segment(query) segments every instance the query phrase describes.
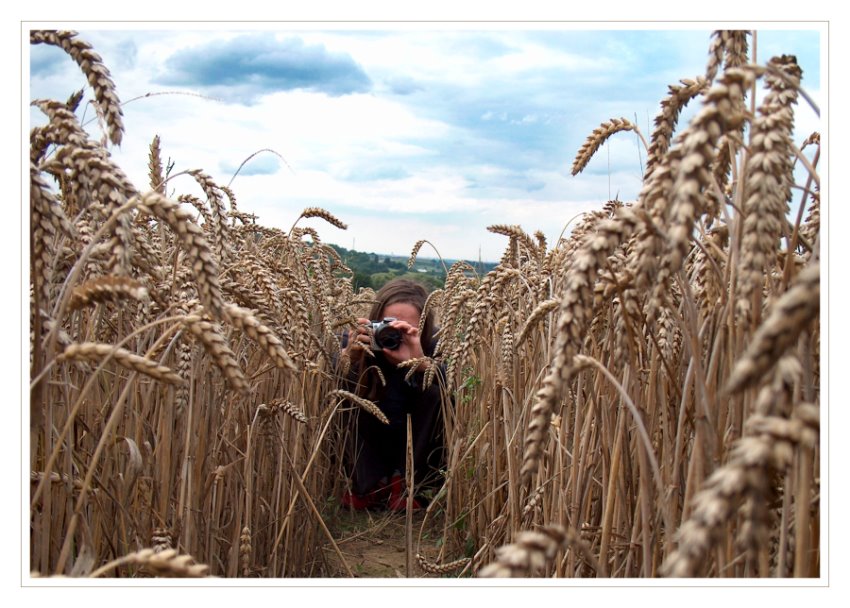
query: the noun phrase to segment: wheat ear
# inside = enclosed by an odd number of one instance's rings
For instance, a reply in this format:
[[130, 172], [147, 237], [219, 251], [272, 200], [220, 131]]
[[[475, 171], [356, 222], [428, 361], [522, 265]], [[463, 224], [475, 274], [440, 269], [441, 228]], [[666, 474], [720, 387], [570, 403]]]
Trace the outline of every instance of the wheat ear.
[[123, 298], [129, 298], [139, 301], [145, 301], [149, 300], [148, 291], [139, 281], [126, 277], [107, 275], [90, 280], [74, 288], [69, 305], [70, 311], [97, 303], [117, 301]]
[[163, 171], [163, 165], [161, 155], [160, 137], [156, 134], [151, 143], [149, 149], [149, 153], [148, 172], [150, 188], [155, 191], [164, 196], [166, 192], [165, 187], [165, 179]]
[[746, 119], [742, 99], [754, 80], [753, 74], [748, 70], [734, 69], [726, 71], [716, 85], [708, 91], [704, 107], [682, 135], [681, 156], [673, 182], [668, 230], [670, 242], [664, 263], [671, 276], [679, 270], [689, 250], [696, 217], [706, 211], [704, 190], [711, 184], [710, 168], [715, 156], [715, 147], [722, 134], [739, 129]]
[[438, 564], [431, 562], [420, 553], [416, 553], [415, 557], [422, 570], [430, 574], [442, 575], [450, 573], [464, 566], [470, 562], [470, 558], [462, 558], [442, 564]]
[[124, 367], [170, 384], [178, 385], [183, 383], [183, 379], [168, 368], [148, 359], [132, 353], [125, 349], [110, 344], [92, 343], [75, 343], [67, 346], [59, 357], [59, 361], [70, 360], [78, 360], [99, 362], [107, 358], [111, 358]]
[[218, 274], [218, 264], [200, 227], [192, 221], [188, 213], [180, 208], [179, 204], [168, 199], [156, 192], [149, 192], [139, 197], [139, 209], [165, 222], [174, 231], [187, 254], [189, 258], [189, 265], [193, 272], [200, 299], [205, 308], [217, 318], [222, 318], [223, 303]]
[[318, 217], [323, 219], [334, 226], [345, 231], [347, 229], [347, 225], [332, 214], [324, 209], [316, 207], [309, 207], [304, 209], [298, 217], [293, 225], [293, 229], [299, 220], [303, 218]]
[[252, 550], [251, 535], [250, 527], [246, 526], [242, 530], [240, 536], [240, 542], [239, 549], [241, 573], [243, 577], [247, 577], [250, 573], [251, 554]]
[[351, 392], [343, 390], [336, 390], [329, 392], [326, 398], [328, 400], [335, 398], [340, 398], [348, 400], [362, 408], [374, 416], [384, 424], [389, 424], [389, 421], [383, 412], [379, 409], [375, 403], [367, 399], [362, 398]]
[[536, 326], [539, 321], [559, 307], [560, 303], [556, 298], [544, 301], [537, 305], [533, 311], [528, 316], [518, 336], [514, 342], [517, 347], [523, 343], [530, 333]]
[[798, 274], [789, 290], [776, 300], [763, 324], [758, 328], [749, 346], [735, 366], [724, 390], [727, 395], [731, 395], [755, 384], [796, 341], [800, 334], [818, 315], [820, 307], [820, 282], [819, 263], [815, 260]]
[[308, 419], [304, 412], [288, 400], [280, 398], [271, 401], [268, 406], [272, 412], [278, 411], [282, 411], [287, 415], [302, 424], [306, 424]]
[[603, 220], [596, 225], [596, 231], [585, 236], [565, 279], [565, 289], [560, 305], [554, 354], [549, 371], [544, 379], [542, 388], [536, 393], [526, 434], [521, 474], [523, 481], [527, 481], [536, 469], [544, 444], [554, 406], [560, 401], [565, 387], [577, 370], [573, 361], [584, 340], [586, 329], [591, 319], [593, 296], [593, 286], [600, 269], [604, 267], [605, 261], [634, 231], [637, 221], [631, 210], [624, 208], [619, 210], [617, 220]]
[[227, 344], [219, 329], [209, 320], [197, 314], [186, 315], [182, 320], [191, 333], [200, 340], [232, 388], [241, 393], [248, 393], [249, 385], [244, 373], [239, 365], [233, 352]]
[[661, 102], [661, 109], [655, 120], [655, 129], [651, 135], [646, 164], [645, 176], [651, 175], [657, 163], [661, 161], [671, 145], [672, 135], [679, 118], [682, 109], [686, 107], [689, 101], [707, 89], [708, 83], [702, 76], [697, 78], [680, 80], [681, 85], [670, 85], [668, 97]]
[[[768, 483], [771, 473], [784, 471], [793, 463], [795, 447], [801, 444], [813, 449], [817, 444], [820, 425], [817, 405], [799, 404], [791, 411], [788, 402], [793, 392], [794, 375], [799, 373], [799, 363], [789, 358], [788, 364], [780, 363], [771, 383], [760, 390], [756, 405], [756, 412], [747, 420], [745, 437], [735, 443], [726, 464], [713, 472], [694, 499], [691, 515], [676, 533], [678, 547], [665, 558], [661, 568], [661, 575], [671, 577], [692, 577], [700, 575], [700, 569], [712, 548], [722, 541], [724, 526], [729, 519], [735, 516], [738, 505], [748, 497], [755, 512], [764, 511], [758, 506], [763, 504], [770, 489]], [[766, 534], [763, 521], [747, 521], [741, 532], [744, 548], [754, 552], [761, 548]], [[796, 508], [808, 508], [806, 504]]]
[[109, 571], [126, 564], [134, 564], [142, 567], [154, 576], [159, 577], [201, 578], [209, 576], [209, 565], [195, 563], [194, 557], [187, 555], [181, 555], [174, 549], [157, 550], [153, 548], [148, 548], [132, 553], [111, 562], [91, 573], [90, 578], [97, 578]]
[[77, 38], [77, 32], [71, 31], [36, 30], [30, 32], [30, 44], [47, 44], [60, 47], [77, 63], [92, 87], [99, 108], [105, 119], [110, 139], [114, 145], [120, 145], [124, 128], [121, 104], [109, 71], [104, 65], [100, 56], [93, 51], [90, 44]]
[[606, 574], [602, 564], [592, 555], [590, 549], [574, 530], [553, 525], [542, 527], [534, 531], [526, 531], [519, 534], [515, 543], [500, 547], [496, 553], [496, 561], [480, 569], [477, 576], [483, 578], [540, 576], [543, 569], [553, 562], [558, 552], [572, 548], [577, 549], [603, 578]]
[[212, 228], [214, 236], [215, 247], [220, 260], [223, 262], [229, 258], [229, 249], [230, 233], [229, 226], [226, 220], [226, 211], [224, 206], [222, 193], [220, 188], [209, 175], [200, 170], [192, 170], [187, 173], [194, 177], [197, 182], [201, 187], [206, 195], [212, 212]]
[[745, 66], [747, 62], [748, 45], [746, 37], [749, 32], [745, 30], [718, 30], [713, 32], [709, 53], [709, 58], [706, 69], [705, 79], [709, 84], [713, 82], [721, 66], [728, 68]]
[[274, 334], [270, 328], [260, 322], [252, 311], [228, 303], [224, 308], [225, 317], [236, 327], [243, 331], [260, 345], [272, 359], [277, 367], [290, 369], [297, 372], [297, 368], [285, 350], [282, 341]]
[[748, 324], [759, 311], [752, 310], [754, 301], [753, 294], [760, 296], [765, 270], [775, 261], [777, 244], [786, 221], [793, 180], [793, 152], [792, 148], [793, 112], [792, 106], [796, 103], [801, 71], [793, 57], [783, 56], [771, 59], [769, 66], [781, 71], [790, 79], [789, 83], [767, 71], [764, 78], [769, 90], [751, 126], [752, 135], [747, 165], [744, 204], [744, 220], [738, 288], [737, 311], [743, 321]]
[[608, 121], [601, 123], [591, 134], [579, 150], [574, 161], [571, 172], [574, 177], [584, 169], [595, 153], [606, 140], [617, 132], [626, 131], [638, 131], [637, 126], [625, 118], [613, 118]]

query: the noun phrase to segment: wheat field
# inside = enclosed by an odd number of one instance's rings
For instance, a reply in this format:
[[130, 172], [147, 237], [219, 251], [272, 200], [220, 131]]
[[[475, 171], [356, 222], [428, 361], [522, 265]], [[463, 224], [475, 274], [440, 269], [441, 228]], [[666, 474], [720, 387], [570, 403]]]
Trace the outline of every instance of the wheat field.
[[[445, 366], [444, 416], [447, 453], [443, 483], [423, 517], [442, 532], [438, 550], [411, 544], [424, 576], [589, 578], [728, 577], [818, 578], [821, 574], [820, 297], [819, 134], [796, 141], [793, 129], [797, 104], [809, 103], [794, 56], [750, 63], [747, 31], [717, 31], [710, 37], [706, 73], [671, 84], [648, 135], [626, 118], [603, 119], [578, 152], [571, 168], [575, 180], [608, 138], [637, 131], [647, 154], [642, 190], [635, 201], [603, 200], [555, 244], [514, 224], [487, 227], [507, 240], [499, 266], [484, 276], [462, 261], [448, 268], [445, 284], [427, 299], [441, 329], [435, 361]], [[319, 234], [326, 224], [345, 229], [343, 220], [318, 207], [305, 208], [288, 229], [263, 226], [234, 192], [200, 168], [179, 175], [200, 185], [206, 199], [179, 192], [157, 136], [149, 145], [149, 183], [133, 185], [109, 154], [125, 131], [119, 93], [98, 53], [73, 31], [31, 31], [30, 42], [63, 48], [87, 77], [98, 114], [98, 132], [85, 129], [77, 114], [83, 90], [65, 100], [33, 99], [46, 121], [30, 131], [29, 565], [31, 577], [354, 577], [331, 527], [345, 482], [341, 464], [347, 411], [360, 407], [380, 416], [375, 404], [340, 390], [340, 334], [368, 312], [375, 293], [352, 288], [353, 273]], [[690, 103], [699, 107], [690, 123], [679, 125], [680, 112]], [[413, 244], [410, 266], [426, 241]]]

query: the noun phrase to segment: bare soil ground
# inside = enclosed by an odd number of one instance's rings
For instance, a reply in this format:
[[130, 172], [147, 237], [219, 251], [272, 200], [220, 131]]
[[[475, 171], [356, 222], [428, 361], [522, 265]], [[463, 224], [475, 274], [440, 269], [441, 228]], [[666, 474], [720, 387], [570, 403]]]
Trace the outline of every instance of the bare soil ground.
[[[407, 547], [406, 522], [405, 513], [340, 510], [328, 524], [349, 569], [357, 578], [418, 578], [438, 576], [423, 571], [415, 557], [417, 551], [433, 561], [439, 553], [441, 528], [431, 517], [423, 530], [424, 512], [414, 512], [412, 531], [412, 550], [408, 556]], [[340, 577], [348, 576], [345, 567], [332, 547], [328, 547], [328, 558]]]

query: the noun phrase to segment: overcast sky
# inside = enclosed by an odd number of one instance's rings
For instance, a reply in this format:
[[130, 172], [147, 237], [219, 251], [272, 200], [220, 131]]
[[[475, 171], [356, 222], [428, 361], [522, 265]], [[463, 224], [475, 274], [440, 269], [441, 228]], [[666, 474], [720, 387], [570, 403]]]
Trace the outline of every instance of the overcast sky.
[[[348, 224], [346, 232], [314, 218], [323, 241], [361, 250], [408, 255], [416, 240], [429, 239], [446, 258], [498, 260], [508, 240], [485, 230], [491, 224], [518, 224], [530, 233], [541, 229], [552, 244], [575, 215], [598, 207], [611, 197], [633, 201], [639, 190], [645, 153], [633, 133], [617, 133], [578, 177], [569, 175], [573, 159], [588, 135], [602, 122], [618, 116], [636, 120], [647, 139], [668, 85], [705, 73], [711, 29], [704, 24], [642, 25], [504, 24], [466, 24], [276, 24], [228, 29], [222, 24], [155, 24], [155, 31], [132, 23], [96, 24], [96, 28], [74, 26], [105, 60], [124, 106], [125, 139], [113, 156], [139, 189], [147, 189], [148, 145], [159, 134], [164, 157], [174, 160], [176, 171], [200, 168], [235, 191], [241, 211], [258, 214], [260, 224], [287, 229], [306, 206], [322, 206]], [[759, 62], [781, 53], [797, 55], [806, 91], [821, 105], [821, 32], [815, 24], [763, 24], [756, 35]], [[87, 83], [75, 63], [59, 49], [42, 45], [29, 47], [30, 98], [64, 99]], [[823, 125], [803, 100], [797, 118], [797, 143]], [[203, 194], [190, 176], [177, 177], [170, 185], [178, 193]], [[38, 111], [31, 111], [32, 124], [44, 122]], [[238, 166], [261, 149], [242, 169], [234, 179]], [[695, 101], [683, 121], [699, 108]]]

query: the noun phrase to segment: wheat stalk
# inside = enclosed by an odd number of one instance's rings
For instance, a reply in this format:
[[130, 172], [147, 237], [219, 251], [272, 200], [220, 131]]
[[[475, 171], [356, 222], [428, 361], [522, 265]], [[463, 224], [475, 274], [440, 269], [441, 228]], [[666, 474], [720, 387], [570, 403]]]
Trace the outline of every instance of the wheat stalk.
[[634, 230], [636, 223], [633, 213], [623, 209], [616, 220], [606, 220], [597, 224], [597, 232], [586, 236], [566, 276], [564, 293], [560, 303], [554, 354], [549, 371], [544, 379], [542, 388], [536, 393], [527, 430], [521, 473], [523, 479], [528, 480], [537, 467], [542, 450], [554, 406], [561, 398], [564, 388], [576, 371], [573, 361], [574, 356], [579, 353], [584, 337], [584, 332], [591, 319], [589, 307], [593, 298], [591, 289], [600, 268], [606, 259]]

